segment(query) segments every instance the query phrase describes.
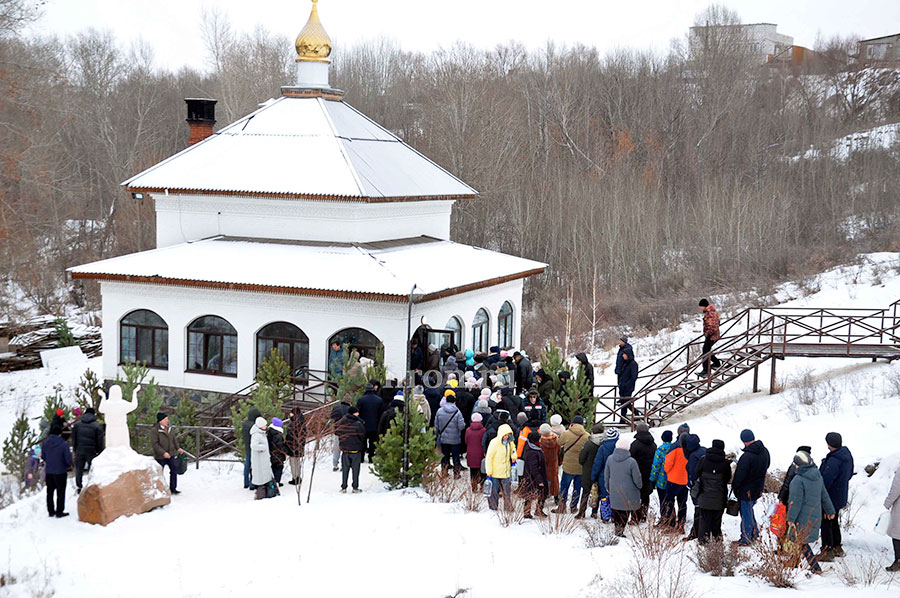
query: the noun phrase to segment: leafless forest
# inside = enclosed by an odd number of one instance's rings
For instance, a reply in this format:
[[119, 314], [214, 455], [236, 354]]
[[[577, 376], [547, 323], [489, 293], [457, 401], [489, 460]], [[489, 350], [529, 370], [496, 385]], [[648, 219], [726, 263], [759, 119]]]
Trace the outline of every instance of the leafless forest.
[[[626, 50], [601, 55], [594, 48], [549, 46], [534, 52], [512, 42], [486, 52], [462, 44], [428, 54], [403, 52], [402, 43], [381, 39], [345, 48], [337, 38], [332, 78], [346, 100], [480, 191], [479, 200], [458, 203], [453, 224], [454, 239], [548, 262], [549, 272], [526, 287], [532, 311], [525, 327], [530, 339], [563, 335], [567, 310], [572, 337], [615, 321], [653, 329], [695, 306], [697, 296], [795, 278], [870, 250], [900, 250], [900, 171], [897, 151], [857, 151], [850, 159], [792, 159], [814, 145], [823, 147], [841, 135], [900, 120], [900, 76], [895, 69], [861, 69], [850, 56], [857, 49], [853, 37], [821, 41], [816, 72], [794, 72], [760, 65], [747, 54], [747, 41], [724, 30], [702, 47], [689, 47], [686, 37], [663, 56]], [[193, 68], [170, 73], [154, 67], [150, 48], [139, 41], [124, 53], [109, 33], [91, 30], [67, 39], [39, 39], [20, 36], [21, 19], [2, 13], [17, 2], [2, 0], [0, 12], [0, 279], [6, 278], [5, 309], [29, 304], [36, 312], [59, 312], [64, 304], [95, 310], [100, 300], [96, 287], [78, 288], [65, 281], [64, 268], [76, 263], [154, 247], [154, 216], [151, 202], [134, 202], [118, 183], [186, 146], [184, 96], [217, 97], [219, 127], [247, 113], [293, 80], [293, 41], [259, 29], [250, 34], [235, 33], [223, 14], [207, 13], [200, 24], [208, 52]], [[698, 18], [705, 22], [736, 22], [737, 16], [714, 6]], [[480, 267], [476, 264], [433, 264], [437, 267]]]

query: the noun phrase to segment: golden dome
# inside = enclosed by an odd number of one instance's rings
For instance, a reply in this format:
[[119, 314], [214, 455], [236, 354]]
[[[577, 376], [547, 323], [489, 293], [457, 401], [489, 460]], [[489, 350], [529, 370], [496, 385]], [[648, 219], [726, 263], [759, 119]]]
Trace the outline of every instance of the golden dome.
[[317, 0], [312, 0], [312, 9], [308, 20], [296, 39], [295, 46], [298, 56], [296, 61], [331, 62], [328, 58], [332, 49], [332, 42], [321, 23], [317, 11]]

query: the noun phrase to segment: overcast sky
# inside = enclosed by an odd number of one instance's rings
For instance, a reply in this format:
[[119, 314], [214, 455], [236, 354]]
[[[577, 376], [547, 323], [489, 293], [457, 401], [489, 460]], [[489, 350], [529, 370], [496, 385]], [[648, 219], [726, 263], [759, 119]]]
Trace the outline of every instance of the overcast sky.
[[[697, 14], [712, 2], [706, 0], [485, 0], [319, 0], [319, 14], [328, 32], [337, 43], [349, 43], [381, 36], [395, 38], [404, 50], [428, 50], [461, 40], [485, 49], [509, 40], [517, 40], [532, 48], [542, 47], [548, 40], [569, 44], [577, 42], [598, 47], [602, 51], [618, 47], [665, 50], [672, 39], [683, 36]], [[143, 37], [153, 48], [158, 66], [173, 68], [190, 65], [202, 68], [206, 65], [199, 18], [204, 7], [218, 6], [229, 16], [235, 28], [249, 31], [258, 25], [294, 38], [306, 21], [310, 8], [310, 0], [47, 0], [43, 18], [31, 28], [36, 33], [68, 35], [90, 27], [112, 30], [125, 46], [134, 38]], [[745, 23], [764, 22], [777, 23], [779, 32], [793, 36], [797, 45], [813, 46], [818, 35], [825, 37], [855, 33], [865, 38], [900, 32], [900, 0], [723, 0], [719, 2], [737, 11]]]

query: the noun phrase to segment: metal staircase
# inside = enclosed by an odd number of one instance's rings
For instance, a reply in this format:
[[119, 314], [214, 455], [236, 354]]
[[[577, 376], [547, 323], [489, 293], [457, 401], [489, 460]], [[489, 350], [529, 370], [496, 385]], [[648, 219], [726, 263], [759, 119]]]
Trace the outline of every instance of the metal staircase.
[[[595, 385], [595, 396], [599, 397], [596, 420], [610, 426], [633, 429], [638, 420], [658, 425], [737, 378], [749, 372], [753, 372], [753, 392], [758, 392], [759, 369], [766, 361], [770, 363], [770, 395], [775, 391], [776, 361], [791, 357], [830, 357], [884, 359], [889, 361], [900, 358], [900, 300], [883, 309], [847, 308], [748, 308], [721, 323], [720, 338], [712, 350], [722, 364], [701, 379], [697, 375], [708, 355], [702, 354], [703, 336], [698, 337], [642, 368], [635, 393], [630, 399], [619, 398], [617, 386]], [[638, 413], [629, 410], [623, 418], [620, 408], [632, 405]]]

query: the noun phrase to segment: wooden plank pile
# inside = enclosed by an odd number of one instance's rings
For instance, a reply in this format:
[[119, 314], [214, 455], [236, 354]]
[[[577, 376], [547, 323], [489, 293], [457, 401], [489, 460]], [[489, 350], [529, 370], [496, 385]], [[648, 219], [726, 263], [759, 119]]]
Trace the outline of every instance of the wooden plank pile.
[[[41, 367], [40, 351], [59, 348], [59, 337], [54, 324], [56, 319], [54, 316], [39, 316], [20, 323], [0, 322], [0, 336], [9, 338], [9, 352], [0, 354], [0, 373]], [[99, 327], [68, 323], [77, 344], [88, 357], [95, 357], [102, 353], [101, 331]]]

